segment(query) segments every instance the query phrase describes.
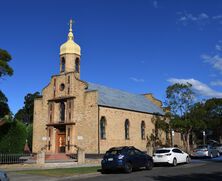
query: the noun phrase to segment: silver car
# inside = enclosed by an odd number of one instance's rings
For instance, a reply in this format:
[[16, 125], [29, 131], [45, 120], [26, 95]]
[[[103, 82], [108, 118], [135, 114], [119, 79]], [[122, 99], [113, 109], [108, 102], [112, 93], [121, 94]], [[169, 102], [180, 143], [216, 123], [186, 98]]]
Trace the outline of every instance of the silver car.
[[9, 179], [6, 173], [6, 172], [0, 170], [0, 181], [9, 181]]
[[197, 146], [199, 147], [195, 148], [191, 154], [191, 156], [196, 157], [209, 157], [211, 158], [220, 156], [220, 154], [218, 150], [216, 149], [217, 148], [210, 145], [200, 145], [202, 146]]
[[217, 150], [218, 150], [221, 155], [222, 153], [222, 144], [218, 144], [215, 146]]

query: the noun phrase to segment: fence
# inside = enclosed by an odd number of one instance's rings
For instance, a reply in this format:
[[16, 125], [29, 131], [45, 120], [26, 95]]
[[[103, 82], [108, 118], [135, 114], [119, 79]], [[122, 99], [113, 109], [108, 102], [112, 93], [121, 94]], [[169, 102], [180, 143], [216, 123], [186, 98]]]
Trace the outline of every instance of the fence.
[[0, 164], [12, 164], [23, 163], [30, 159], [33, 156], [30, 154], [1, 154], [0, 152]]

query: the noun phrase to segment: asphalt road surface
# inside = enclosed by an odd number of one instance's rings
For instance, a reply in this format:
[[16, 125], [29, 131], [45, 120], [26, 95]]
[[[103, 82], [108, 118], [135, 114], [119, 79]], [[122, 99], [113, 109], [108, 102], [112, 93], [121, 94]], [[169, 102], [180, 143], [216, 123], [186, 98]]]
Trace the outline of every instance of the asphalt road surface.
[[135, 171], [130, 174], [121, 173], [117, 172], [108, 174], [102, 174], [99, 172], [95, 174], [91, 174], [82, 176], [77, 176], [66, 178], [58, 178], [38, 176], [28, 175], [21, 175], [11, 172], [8, 173], [9, 177], [10, 177], [10, 181], [75, 181], [79, 180], [84, 181], [123, 181], [155, 181], [159, 180], [166, 181], [191, 181], [195, 180], [202, 181], [222, 181], [222, 156], [218, 159], [210, 160], [206, 159], [202, 159], [194, 160], [189, 164], [185, 164], [179, 165], [175, 167], [163, 166], [154, 167], [153, 170], [148, 171], [146, 170]]

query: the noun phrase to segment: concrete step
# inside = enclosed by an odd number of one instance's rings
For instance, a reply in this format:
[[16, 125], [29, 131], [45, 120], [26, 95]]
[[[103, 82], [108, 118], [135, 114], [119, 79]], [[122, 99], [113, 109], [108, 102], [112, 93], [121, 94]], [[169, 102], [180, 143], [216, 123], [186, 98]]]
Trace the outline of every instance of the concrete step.
[[46, 154], [45, 157], [46, 160], [69, 160], [70, 158], [70, 157], [63, 153], [57, 153], [53, 154]]

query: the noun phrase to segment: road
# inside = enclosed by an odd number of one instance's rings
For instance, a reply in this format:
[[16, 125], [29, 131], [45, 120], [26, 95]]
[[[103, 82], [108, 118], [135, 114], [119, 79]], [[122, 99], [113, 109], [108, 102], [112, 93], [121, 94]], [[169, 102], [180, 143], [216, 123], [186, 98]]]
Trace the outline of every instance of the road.
[[120, 173], [101, 174], [99, 173], [95, 174], [91, 174], [83, 176], [76, 176], [68, 178], [59, 178], [47, 177], [28, 175], [18, 175], [13, 172], [9, 173], [10, 181], [40, 181], [38, 180], [45, 181], [76, 181], [78, 180], [83, 181], [87, 180], [88, 181], [117, 181], [115, 180], [122, 181], [145, 181], [143, 180], [150, 181], [155, 181], [159, 180], [166, 181], [188, 181], [194, 180], [207, 181], [211, 181], [215, 180], [218, 181], [222, 180], [222, 155], [221, 158], [212, 160], [204, 159], [192, 160], [191, 164], [185, 164], [179, 165], [175, 167], [163, 166], [154, 167], [151, 171], [144, 170], [136, 171], [130, 174]]

